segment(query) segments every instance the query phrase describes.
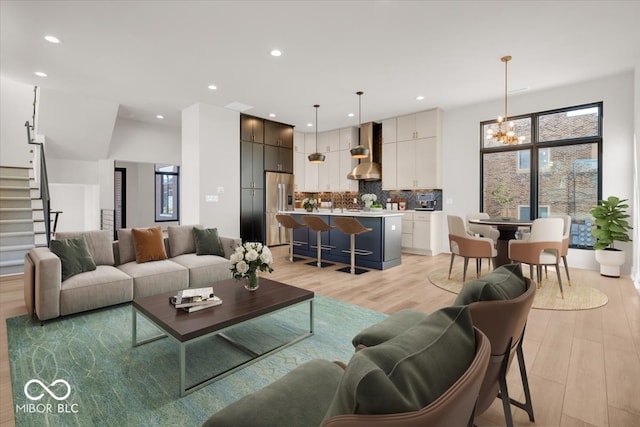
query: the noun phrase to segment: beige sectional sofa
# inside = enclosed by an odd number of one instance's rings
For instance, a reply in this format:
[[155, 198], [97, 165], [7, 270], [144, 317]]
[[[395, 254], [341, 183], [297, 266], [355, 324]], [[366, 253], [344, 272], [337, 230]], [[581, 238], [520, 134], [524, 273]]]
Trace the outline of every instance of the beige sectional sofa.
[[95, 270], [81, 272], [62, 281], [62, 264], [60, 258], [47, 247], [36, 247], [25, 255], [25, 300], [28, 310], [42, 321], [58, 317], [130, 301], [136, 298], [192, 287], [201, 287], [215, 282], [232, 278], [229, 258], [237, 245], [241, 244], [241, 239], [220, 236], [220, 242], [224, 251], [224, 257], [216, 255], [197, 255], [193, 227], [202, 228], [198, 225], [179, 226], [169, 226], [164, 236], [164, 247], [168, 259], [137, 263], [132, 229], [118, 230], [118, 241], [111, 241], [111, 231], [91, 231], [72, 233], [57, 233], [56, 240], [72, 239], [83, 235], [88, 250], [96, 266]]

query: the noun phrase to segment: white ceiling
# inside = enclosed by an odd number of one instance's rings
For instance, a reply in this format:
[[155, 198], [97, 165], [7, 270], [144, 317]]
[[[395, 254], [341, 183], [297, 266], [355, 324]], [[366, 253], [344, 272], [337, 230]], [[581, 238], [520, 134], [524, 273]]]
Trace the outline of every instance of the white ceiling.
[[[499, 58], [509, 53], [514, 58], [509, 64], [509, 90], [525, 88], [535, 91], [631, 70], [640, 60], [640, 1], [167, 1], [0, 1], [0, 6], [1, 23], [0, 68], [2, 77], [80, 96], [96, 97], [119, 104], [119, 115], [139, 120], [157, 122], [156, 114], [165, 115], [164, 123], [179, 126], [182, 109], [198, 102], [221, 106], [235, 101], [255, 106], [246, 113], [264, 117], [273, 112], [278, 120], [308, 132], [307, 123], [316, 121], [313, 104], [319, 103], [319, 131], [358, 124], [358, 90], [362, 90], [362, 122], [437, 107], [445, 109], [501, 98], [504, 93], [504, 66]], [[55, 46], [42, 38], [51, 33], [63, 41]], [[283, 56], [274, 59], [268, 53], [274, 46], [282, 50]], [[35, 77], [34, 71], [45, 71], [48, 78]], [[215, 92], [206, 88], [211, 82], [219, 87]], [[424, 101], [415, 101], [417, 95], [424, 95]]]

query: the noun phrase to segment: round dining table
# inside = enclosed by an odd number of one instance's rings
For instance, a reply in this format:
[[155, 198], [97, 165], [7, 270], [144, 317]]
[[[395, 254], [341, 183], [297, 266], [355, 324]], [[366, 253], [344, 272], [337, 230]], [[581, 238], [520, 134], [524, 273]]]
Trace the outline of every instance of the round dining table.
[[523, 227], [531, 227], [533, 220], [525, 220], [506, 218], [489, 218], [487, 219], [473, 219], [469, 220], [469, 223], [483, 225], [495, 226], [500, 233], [496, 244], [497, 256], [495, 261], [496, 267], [509, 263], [508, 250], [509, 240], [515, 239], [518, 228]]

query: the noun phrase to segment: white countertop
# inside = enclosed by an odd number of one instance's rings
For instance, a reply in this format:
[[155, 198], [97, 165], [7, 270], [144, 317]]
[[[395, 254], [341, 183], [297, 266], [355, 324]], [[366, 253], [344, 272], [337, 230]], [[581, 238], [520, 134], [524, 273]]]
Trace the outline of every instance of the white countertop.
[[299, 214], [318, 215], [339, 216], [362, 217], [392, 217], [405, 215], [403, 211], [390, 211], [386, 210], [378, 211], [357, 211], [345, 210], [343, 212], [338, 208], [331, 212], [330, 209], [324, 209], [322, 208], [317, 211], [308, 212], [304, 209], [297, 208], [293, 211], [279, 211], [279, 213], [286, 214], [293, 214], [291, 213]]

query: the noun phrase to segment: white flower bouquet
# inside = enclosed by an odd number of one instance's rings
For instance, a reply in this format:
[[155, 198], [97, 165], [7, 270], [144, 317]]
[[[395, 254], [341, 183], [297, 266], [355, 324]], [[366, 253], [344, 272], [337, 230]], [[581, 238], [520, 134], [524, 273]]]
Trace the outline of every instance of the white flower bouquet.
[[316, 208], [318, 203], [317, 199], [313, 198], [304, 198], [302, 202], [303, 208], [305, 208], [307, 210], [312, 210]]
[[269, 266], [273, 261], [272, 253], [268, 247], [258, 242], [247, 242], [236, 248], [234, 253], [230, 256], [232, 276], [237, 279], [246, 277], [255, 276], [258, 270], [264, 272], [271, 272], [274, 270]]
[[369, 202], [371, 203], [377, 200], [377, 196], [375, 194], [371, 193], [366, 193], [361, 196], [361, 200], [365, 202]]

